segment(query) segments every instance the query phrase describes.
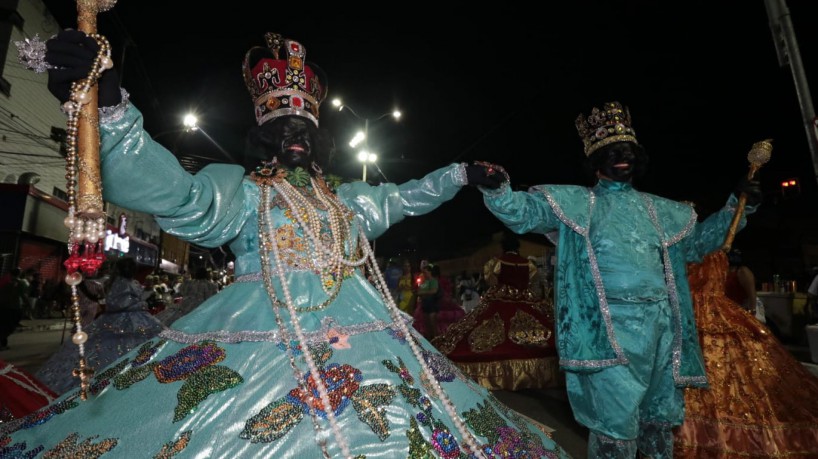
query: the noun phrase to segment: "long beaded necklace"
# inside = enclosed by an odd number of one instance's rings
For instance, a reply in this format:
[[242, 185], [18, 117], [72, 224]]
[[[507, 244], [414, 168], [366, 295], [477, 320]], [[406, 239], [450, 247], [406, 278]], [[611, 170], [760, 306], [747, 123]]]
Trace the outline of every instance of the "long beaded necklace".
[[[412, 336], [388, 290], [387, 285], [379, 268], [373, 251], [362, 229], [358, 227], [358, 243], [364, 255], [358, 260], [346, 259], [343, 252], [344, 242], [339, 233], [350, 234], [347, 222], [345, 231], [332, 231], [340, 229], [338, 222], [349, 220], [337, 217], [349, 212], [321, 182], [311, 181], [317, 198], [326, 205], [329, 214], [332, 246], [328, 248], [322, 243], [318, 234], [310, 228], [316, 228], [314, 218], [318, 218], [315, 209], [307, 203], [306, 213], [311, 219], [307, 223], [295, 207], [295, 194], [302, 197], [297, 191], [287, 189], [293, 187], [284, 180], [284, 175], [279, 173], [274, 177], [264, 178], [258, 177], [257, 182], [261, 190], [260, 208], [258, 212], [263, 277], [268, 295], [275, 305], [280, 304], [272, 282], [271, 261], [275, 263], [276, 273], [282, 287], [286, 307], [290, 315], [292, 325], [299, 342], [306, 343], [305, 336], [297, 317], [298, 309], [294, 306], [277, 244], [270, 234], [274, 234], [274, 227], [270, 213], [270, 186], [274, 187], [284, 199], [304, 232], [309, 236], [318, 255], [324, 264], [333, 262], [337, 265], [360, 266], [365, 263], [375, 275], [375, 283], [394, 322], [405, 336]], [[409, 338], [408, 343], [423, 372], [470, 451], [477, 457], [485, 457], [473, 436], [457, 413], [453, 404], [442, 388], [424, 359], [421, 348]], [[331, 406], [326, 386], [320, 378], [320, 372], [309, 351], [305, 349], [304, 356], [317, 388], [335, 438], [346, 457], [351, 457], [348, 445], [341, 432]], [[297, 367], [289, 345], [287, 351], [294, 374], [299, 383], [303, 380], [301, 371]], [[274, 307], [277, 323], [287, 344], [287, 333], [278, 309]], [[320, 430], [314, 410], [310, 408], [314, 429]], [[325, 457], [327, 453], [325, 440], [318, 439]], [[334, 295], [339, 291], [342, 278], [338, 277]], [[273, 260], [270, 260], [270, 249], [272, 249]], [[335, 224], [332, 220], [334, 214], [337, 219]], [[328, 300], [321, 305], [329, 305]]]
[[[272, 280], [271, 263], [269, 249], [272, 249], [276, 272], [284, 294], [285, 302], [298, 342], [304, 343], [303, 354], [309, 368], [312, 377], [316, 384], [323, 407], [335, 438], [345, 458], [352, 458], [348, 445], [340, 430], [332, 408], [327, 388], [320, 376], [320, 372], [306, 344], [306, 337], [297, 319], [297, 312], [285, 276], [285, 272], [276, 241], [269, 235], [274, 232], [274, 228], [270, 213], [270, 185], [259, 183], [261, 191], [260, 208], [258, 214], [259, 233], [262, 248], [261, 253], [262, 269], [265, 287], [270, 298], [276, 303], [278, 302]], [[301, 372], [296, 364], [288, 329], [284, 324], [279, 307], [273, 307], [275, 316], [296, 381], [306, 390], [306, 383]], [[310, 414], [317, 437], [317, 441], [325, 458], [330, 458], [326, 445], [326, 441], [322, 436], [320, 427], [312, 400], [309, 400]], [[305, 226], [304, 231], [310, 231]]]
[[[79, 356], [79, 364], [72, 374], [80, 379], [81, 400], [87, 399], [87, 390], [94, 370], [87, 366], [84, 344], [88, 341], [88, 334], [82, 330], [79, 299], [77, 287], [83, 280], [82, 272], [91, 273], [97, 270], [103, 259], [98, 242], [105, 237], [105, 215], [91, 217], [79, 214], [77, 204], [77, 181], [79, 171], [91, 169], [78, 154], [78, 126], [81, 106], [89, 103], [91, 99], [89, 91], [98, 80], [102, 72], [113, 67], [110, 45], [106, 38], [98, 34], [89, 34], [99, 45], [99, 50], [92, 64], [90, 72], [87, 78], [72, 83], [69, 100], [63, 104], [63, 110], [67, 113], [66, 172], [66, 188], [68, 207], [68, 215], [63, 222], [69, 230], [68, 248], [70, 255], [65, 264], [69, 271], [64, 280], [71, 288], [71, 308], [73, 328], [72, 342], [78, 346]], [[97, 196], [80, 196], [97, 208], [103, 208], [101, 198]], [[102, 184], [99, 178], [89, 176], [98, 190], [102, 191]], [[80, 256], [80, 251], [84, 246], [84, 253]], [[94, 199], [101, 202], [89, 202]]]
[[[359, 259], [346, 259], [345, 254], [345, 241], [349, 239], [351, 234], [349, 223], [353, 218], [349, 210], [341, 204], [320, 177], [311, 180], [312, 189], [318, 201], [322, 203], [327, 210], [331, 244], [328, 248], [321, 239], [321, 230], [322, 224], [320, 216], [314, 207], [301, 192], [284, 180], [273, 181], [272, 185], [288, 206], [295, 219], [309, 239], [312, 244], [315, 257], [313, 261], [322, 271], [322, 285], [329, 296], [325, 301], [317, 305], [295, 308], [300, 312], [320, 310], [329, 305], [338, 294], [343, 277], [347, 268], [360, 266], [365, 262], [366, 256]], [[353, 254], [357, 252], [357, 247], [352, 246], [349, 251]], [[309, 218], [304, 221], [304, 214]]]
[[[452, 420], [467, 446], [476, 457], [485, 457], [472, 434], [466, 428], [464, 423], [456, 411], [454, 405], [442, 388], [424, 359], [421, 349], [413, 339], [406, 339], [425, 376], [432, 386], [436, 395], [443, 405], [445, 410]], [[375, 255], [365, 236], [361, 231], [362, 246], [370, 268], [375, 275], [375, 283], [393, 319], [393, 322], [397, 324], [404, 336], [412, 336], [406, 322], [400, 317], [401, 313], [392, 296], [388, 294], [388, 287], [376, 260]]]

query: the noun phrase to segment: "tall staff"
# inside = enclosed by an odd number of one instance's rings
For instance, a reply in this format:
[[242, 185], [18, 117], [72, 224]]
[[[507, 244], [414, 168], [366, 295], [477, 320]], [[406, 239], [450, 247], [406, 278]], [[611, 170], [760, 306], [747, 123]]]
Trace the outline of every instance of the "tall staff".
[[[80, 105], [77, 127], [78, 131], [77, 140], [79, 166], [77, 204], [77, 212], [79, 216], [93, 219], [104, 217], [99, 160], [99, 129], [98, 106], [98, 88], [95, 80], [85, 92], [86, 98]], [[95, 36], [97, 32], [97, 15], [112, 8], [117, 0], [77, 0], [78, 20], [78, 29], [90, 36]]]
[[63, 106], [68, 115], [67, 128], [68, 136], [66, 173], [69, 202], [69, 214], [65, 222], [69, 229], [69, 258], [64, 262], [67, 269], [66, 282], [71, 286], [72, 294], [71, 301], [72, 319], [75, 331], [71, 341], [79, 347], [79, 365], [72, 374], [80, 379], [80, 398], [85, 401], [94, 369], [87, 366], [84, 345], [88, 338], [81, 325], [78, 286], [82, 281], [82, 272], [93, 275], [104, 261], [105, 214], [103, 209], [102, 188], [99, 159], [99, 147], [100, 143], [98, 105], [98, 89], [97, 82], [102, 72], [113, 66], [110, 54], [110, 46], [105, 38], [97, 34], [97, 15], [112, 8], [117, 0], [77, 0], [78, 29], [96, 40], [100, 48], [87, 78], [72, 85], [70, 100]]
[[[65, 281], [71, 288], [71, 307], [74, 332], [72, 340], [79, 348], [79, 364], [73, 373], [81, 382], [81, 398], [85, 400], [94, 370], [88, 367], [85, 359], [84, 344], [88, 338], [81, 325], [78, 286], [83, 280], [82, 272], [89, 276], [96, 272], [104, 261], [104, 245], [106, 221], [103, 205], [99, 157], [100, 145], [97, 84], [102, 72], [113, 67], [110, 44], [104, 37], [96, 33], [97, 15], [112, 8], [117, 0], [77, 0], [78, 29], [94, 39], [100, 46], [87, 78], [72, 83], [69, 99], [61, 107], [67, 115], [66, 166], [66, 190], [68, 205], [68, 216], [63, 220], [69, 231], [68, 246], [69, 256], [64, 262], [67, 272]], [[18, 58], [25, 67], [39, 74], [54, 67], [45, 61], [46, 45], [36, 36], [31, 39], [15, 42], [18, 49]]]
[[[748, 159], [750, 166], [746, 180], [752, 180], [759, 169], [770, 160], [772, 149], [772, 139], [767, 139], [753, 144], [748, 155]], [[739, 223], [743, 214], [747, 199], [747, 195], [742, 192], [738, 199], [736, 210], [724, 242], [721, 249], [725, 252], [729, 252], [736, 234]]]

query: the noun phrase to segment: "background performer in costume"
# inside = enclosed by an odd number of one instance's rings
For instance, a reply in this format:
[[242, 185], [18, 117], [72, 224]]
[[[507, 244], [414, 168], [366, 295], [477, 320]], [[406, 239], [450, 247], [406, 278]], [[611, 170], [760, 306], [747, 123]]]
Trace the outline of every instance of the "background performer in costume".
[[[672, 457], [673, 446], [672, 426], [681, 425], [685, 413], [682, 387], [707, 385], [699, 346], [685, 270], [687, 262], [695, 261], [718, 248], [734, 214], [737, 197], [731, 196], [724, 208], [697, 225], [695, 211], [687, 205], [635, 190], [631, 180], [647, 168], [647, 154], [637, 142], [628, 109], [618, 102], [609, 102], [576, 120], [576, 126], [583, 142], [589, 170], [594, 172], [598, 181], [592, 188], [568, 185], [538, 185], [525, 192], [513, 192], [507, 181], [499, 190], [482, 189], [487, 208], [510, 229], [519, 234], [531, 232], [550, 235], [557, 248], [555, 315], [557, 348], [575, 418], [589, 429], [589, 458], [635, 458], [638, 451], [654, 459]], [[757, 183], [743, 179], [741, 189], [754, 197], [761, 195]]]
[[529, 289], [530, 281], [536, 273], [537, 269], [533, 262], [519, 254], [519, 241], [515, 234], [506, 234], [502, 242], [503, 253], [486, 263], [486, 271], [491, 287], [482, 297], [478, 306], [457, 322], [451, 325], [445, 333], [432, 340], [432, 343], [460, 367], [463, 372], [485, 387], [492, 389], [516, 390], [531, 388], [546, 388], [561, 385], [553, 333], [553, 307], [551, 298], [539, 298]]

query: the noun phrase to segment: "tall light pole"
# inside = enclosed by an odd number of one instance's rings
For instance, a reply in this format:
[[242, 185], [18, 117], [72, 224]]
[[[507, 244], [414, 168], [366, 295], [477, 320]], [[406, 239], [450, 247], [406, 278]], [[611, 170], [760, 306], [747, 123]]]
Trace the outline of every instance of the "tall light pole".
[[367, 163], [375, 163], [377, 160], [377, 154], [371, 152], [367, 150], [360, 150], [357, 156], [358, 160], [362, 163], [363, 167], [362, 172], [362, 181], [366, 182], [367, 170]]
[[765, 0], [765, 5], [768, 15], [770, 28], [773, 35], [773, 39], [780, 66], [789, 65], [793, 76], [797, 95], [813, 164], [813, 171], [814, 179], [818, 180], [818, 120], [812, 103], [812, 99], [794, 30], [790, 17], [790, 13], [785, 0]]
[[362, 180], [366, 183], [367, 168], [367, 164], [372, 163], [377, 169], [377, 154], [370, 150], [368, 140], [368, 131], [370, 122], [374, 122], [389, 116], [398, 121], [403, 114], [397, 109], [384, 113], [372, 119], [368, 118], [362, 117], [348, 105], [343, 104], [341, 100], [336, 98], [332, 102], [333, 106], [337, 107], [340, 112], [345, 109], [356, 118], [364, 122], [364, 126], [363, 130], [356, 133], [349, 143], [350, 147], [355, 148], [362, 146], [357, 155], [357, 159], [362, 163]]

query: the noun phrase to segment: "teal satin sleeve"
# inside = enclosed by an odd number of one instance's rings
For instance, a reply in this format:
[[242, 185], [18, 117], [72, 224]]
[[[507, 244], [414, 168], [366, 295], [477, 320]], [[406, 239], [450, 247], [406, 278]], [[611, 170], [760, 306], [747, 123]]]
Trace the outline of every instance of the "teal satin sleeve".
[[[696, 225], [692, 235], [684, 240], [685, 256], [685, 262], [700, 262], [704, 256], [720, 248], [726, 238], [727, 232], [732, 221], [738, 201], [734, 195], [730, 195], [726, 204], [722, 209], [714, 213], [701, 222]], [[758, 206], [745, 206], [737, 230], [743, 229], [746, 225], [747, 221], [746, 216], [755, 212]]]
[[367, 237], [371, 239], [380, 236], [392, 225], [402, 220], [407, 216], [416, 216], [428, 213], [454, 197], [466, 182], [463, 164], [453, 164], [433, 171], [420, 179], [414, 179], [399, 185], [389, 183], [373, 186], [363, 182], [344, 183], [338, 188], [337, 195], [342, 202], [354, 211]]
[[170, 234], [206, 247], [215, 247], [224, 244], [237, 236], [252, 209], [248, 204], [251, 185], [243, 181], [244, 169], [239, 165], [211, 164], [194, 175], [185, 171], [174, 156], [160, 144], [152, 140], [143, 128], [142, 115], [135, 106], [129, 105], [121, 119], [100, 125], [101, 141], [100, 155], [104, 199], [125, 208], [154, 215], [159, 225]]
[[512, 191], [509, 184], [505, 183], [500, 189], [494, 190], [479, 188], [484, 196], [484, 202], [489, 211], [499, 219], [504, 225], [517, 234], [534, 233], [546, 234], [557, 229], [560, 223], [559, 219], [546, 198], [544, 193], [533, 186], [528, 192]]

